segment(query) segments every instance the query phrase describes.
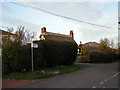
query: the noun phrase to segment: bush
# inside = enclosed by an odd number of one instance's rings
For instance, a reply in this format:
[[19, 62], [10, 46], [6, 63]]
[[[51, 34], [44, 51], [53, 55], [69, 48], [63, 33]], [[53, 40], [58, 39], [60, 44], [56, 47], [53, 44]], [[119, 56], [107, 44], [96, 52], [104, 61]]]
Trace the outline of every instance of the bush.
[[114, 55], [114, 60], [116, 61], [120, 61], [120, 54], [116, 53]]
[[[34, 63], [34, 70], [38, 70], [42, 68], [43, 67], [53, 67], [61, 65], [69, 65], [73, 64], [74, 61], [75, 63], [77, 52], [77, 44], [68, 42], [61, 42], [46, 40], [42, 40], [44, 41], [33, 42], [36, 43], [37, 43], [39, 47], [38, 48], [34, 48], [33, 50], [33, 54], [34, 58], [33, 57]], [[2, 56], [3, 54], [2, 62], [3, 60], [2, 68], [3, 74], [7, 74], [11, 72], [29, 71], [31, 70], [31, 49], [30, 45], [22, 45], [19, 43], [12, 43], [12, 44], [8, 46], [3, 48], [3, 51]]]
[[[38, 69], [44, 65], [44, 66], [51, 67], [61, 65], [68, 65], [73, 64], [74, 61], [75, 63], [77, 52], [77, 44], [68, 42], [60, 42], [49, 40], [42, 40], [44, 41], [34, 42], [36, 43], [40, 46], [38, 47], [40, 48], [34, 49], [34, 54], [35, 52], [34, 57], [35, 63], [38, 63], [38, 65], [35, 64], [36, 69]], [[40, 63], [42, 64], [40, 67]]]
[[90, 57], [91, 56], [87, 55], [82, 56], [84, 55], [79, 56], [78, 54], [76, 61], [76, 62], [81, 63], [86, 63], [90, 61]]
[[29, 45], [25, 46], [21, 46], [21, 44], [19, 43], [12, 43], [12, 44], [8, 46], [3, 48], [2, 57], [2, 70], [3, 74], [6, 74], [10, 72], [18, 72], [24, 70], [30, 70], [31, 61], [30, 58], [30, 46]]
[[114, 61], [115, 59], [114, 54], [112, 53], [103, 53], [97, 52], [93, 52], [91, 53], [90, 54], [90, 62], [93, 63], [110, 63]]
[[88, 55], [89, 53], [89, 47], [87, 46], [83, 46], [81, 49], [81, 54], [84, 55]]

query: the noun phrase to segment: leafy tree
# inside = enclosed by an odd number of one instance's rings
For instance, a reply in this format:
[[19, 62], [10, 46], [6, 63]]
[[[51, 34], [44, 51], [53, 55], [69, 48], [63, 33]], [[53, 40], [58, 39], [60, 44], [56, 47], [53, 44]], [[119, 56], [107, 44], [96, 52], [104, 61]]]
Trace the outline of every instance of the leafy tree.
[[100, 41], [99, 48], [100, 52], [105, 53], [109, 53], [113, 51], [114, 44], [113, 39], [110, 43], [110, 40], [107, 38], [102, 39]]
[[81, 53], [82, 55], [86, 55], [89, 54], [89, 47], [87, 46], [83, 46], [81, 49]]
[[31, 38], [29, 34], [26, 29], [22, 26], [19, 26], [15, 33], [15, 35], [13, 35], [13, 40], [12, 40], [10, 35], [8, 35], [8, 37], [3, 39], [3, 43], [2, 46], [3, 44], [2, 55], [2, 66], [3, 74], [8, 74], [6, 73], [17, 71], [21, 71], [23, 69], [30, 70], [31, 66], [30, 68], [31, 63], [30, 56], [30, 44], [29, 46], [27, 45], [22, 45], [23, 40], [29, 39]]

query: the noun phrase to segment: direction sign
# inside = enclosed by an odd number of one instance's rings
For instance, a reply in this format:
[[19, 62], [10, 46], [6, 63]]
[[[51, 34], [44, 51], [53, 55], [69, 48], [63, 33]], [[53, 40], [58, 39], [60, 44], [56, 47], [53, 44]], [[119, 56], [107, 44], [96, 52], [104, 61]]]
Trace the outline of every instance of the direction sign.
[[32, 44], [31, 43], [31, 47], [36, 48], [38, 48], [38, 44], [34, 44], [36, 43]]
[[34, 49], [35, 48], [38, 48], [38, 44], [33, 44]]

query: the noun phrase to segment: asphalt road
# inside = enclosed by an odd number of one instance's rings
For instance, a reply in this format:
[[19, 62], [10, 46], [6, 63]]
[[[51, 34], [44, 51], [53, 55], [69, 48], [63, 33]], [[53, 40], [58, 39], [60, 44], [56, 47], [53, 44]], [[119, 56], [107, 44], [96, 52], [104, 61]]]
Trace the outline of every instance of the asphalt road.
[[118, 63], [112, 63], [108, 64], [76, 64], [78, 65], [82, 68], [78, 71], [63, 75], [61, 75], [45, 79], [43, 79], [39, 81], [23, 86], [19, 87], [20, 88], [118, 88], [118, 74], [120, 74], [118, 71]]

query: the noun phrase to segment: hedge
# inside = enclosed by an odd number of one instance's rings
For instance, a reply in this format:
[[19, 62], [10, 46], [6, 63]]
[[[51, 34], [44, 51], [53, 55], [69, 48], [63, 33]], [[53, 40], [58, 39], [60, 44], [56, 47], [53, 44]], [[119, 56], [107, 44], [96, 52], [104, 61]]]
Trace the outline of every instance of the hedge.
[[[60, 42], [49, 40], [44, 40], [39, 42], [35, 42], [33, 43], [37, 43], [39, 47], [40, 48], [34, 49], [34, 59], [35, 63], [42, 63], [42, 66], [45, 65], [43, 66], [51, 67], [61, 65], [68, 65], [73, 64], [74, 61], [75, 63], [77, 52], [77, 45], [76, 43], [66, 42]], [[37, 70], [39, 67], [42, 67], [38, 65], [36, 66], [35, 66]], [[39, 55], [39, 59], [38, 57]]]
[[103, 53], [97, 52], [94, 52], [90, 53], [90, 62], [93, 63], [110, 63], [116, 60], [117, 58], [116, 59], [116, 54], [112, 53]]
[[30, 45], [23, 46], [22, 47], [20, 43], [12, 43], [10, 46], [3, 48], [2, 53], [2, 70], [3, 74], [5, 74], [11, 72], [17, 72], [25, 70], [30, 70], [31, 61], [30, 58], [31, 60], [30, 55]]
[[90, 55], [78, 55], [76, 61], [76, 62], [81, 63], [86, 63], [90, 62]]
[[[75, 63], [77, 52], [77, 45], [76, 43], [66, 42], [60, 42], [48, 40], [41, 40], [43, 41], [33, 42], [38, 44], [38, 48], [34, 48], [33, 50], [34, 54], [33, 53], [34, 59], [33, 57], [34, 61], [34, 69], [37, 70], [41, 69], [43, 67], [53, 67], [61, 65], [68, 65], [73, 64], [74, 61]], [[29, 71], [31, 70], [31, 49], [30, 45], [22, 45], [19, 43], [12, 43], [11, 45], [4, 48], [3, 47], [2, 58], [2, 68], [3, 74], [7, 74], [11, 72]]]

